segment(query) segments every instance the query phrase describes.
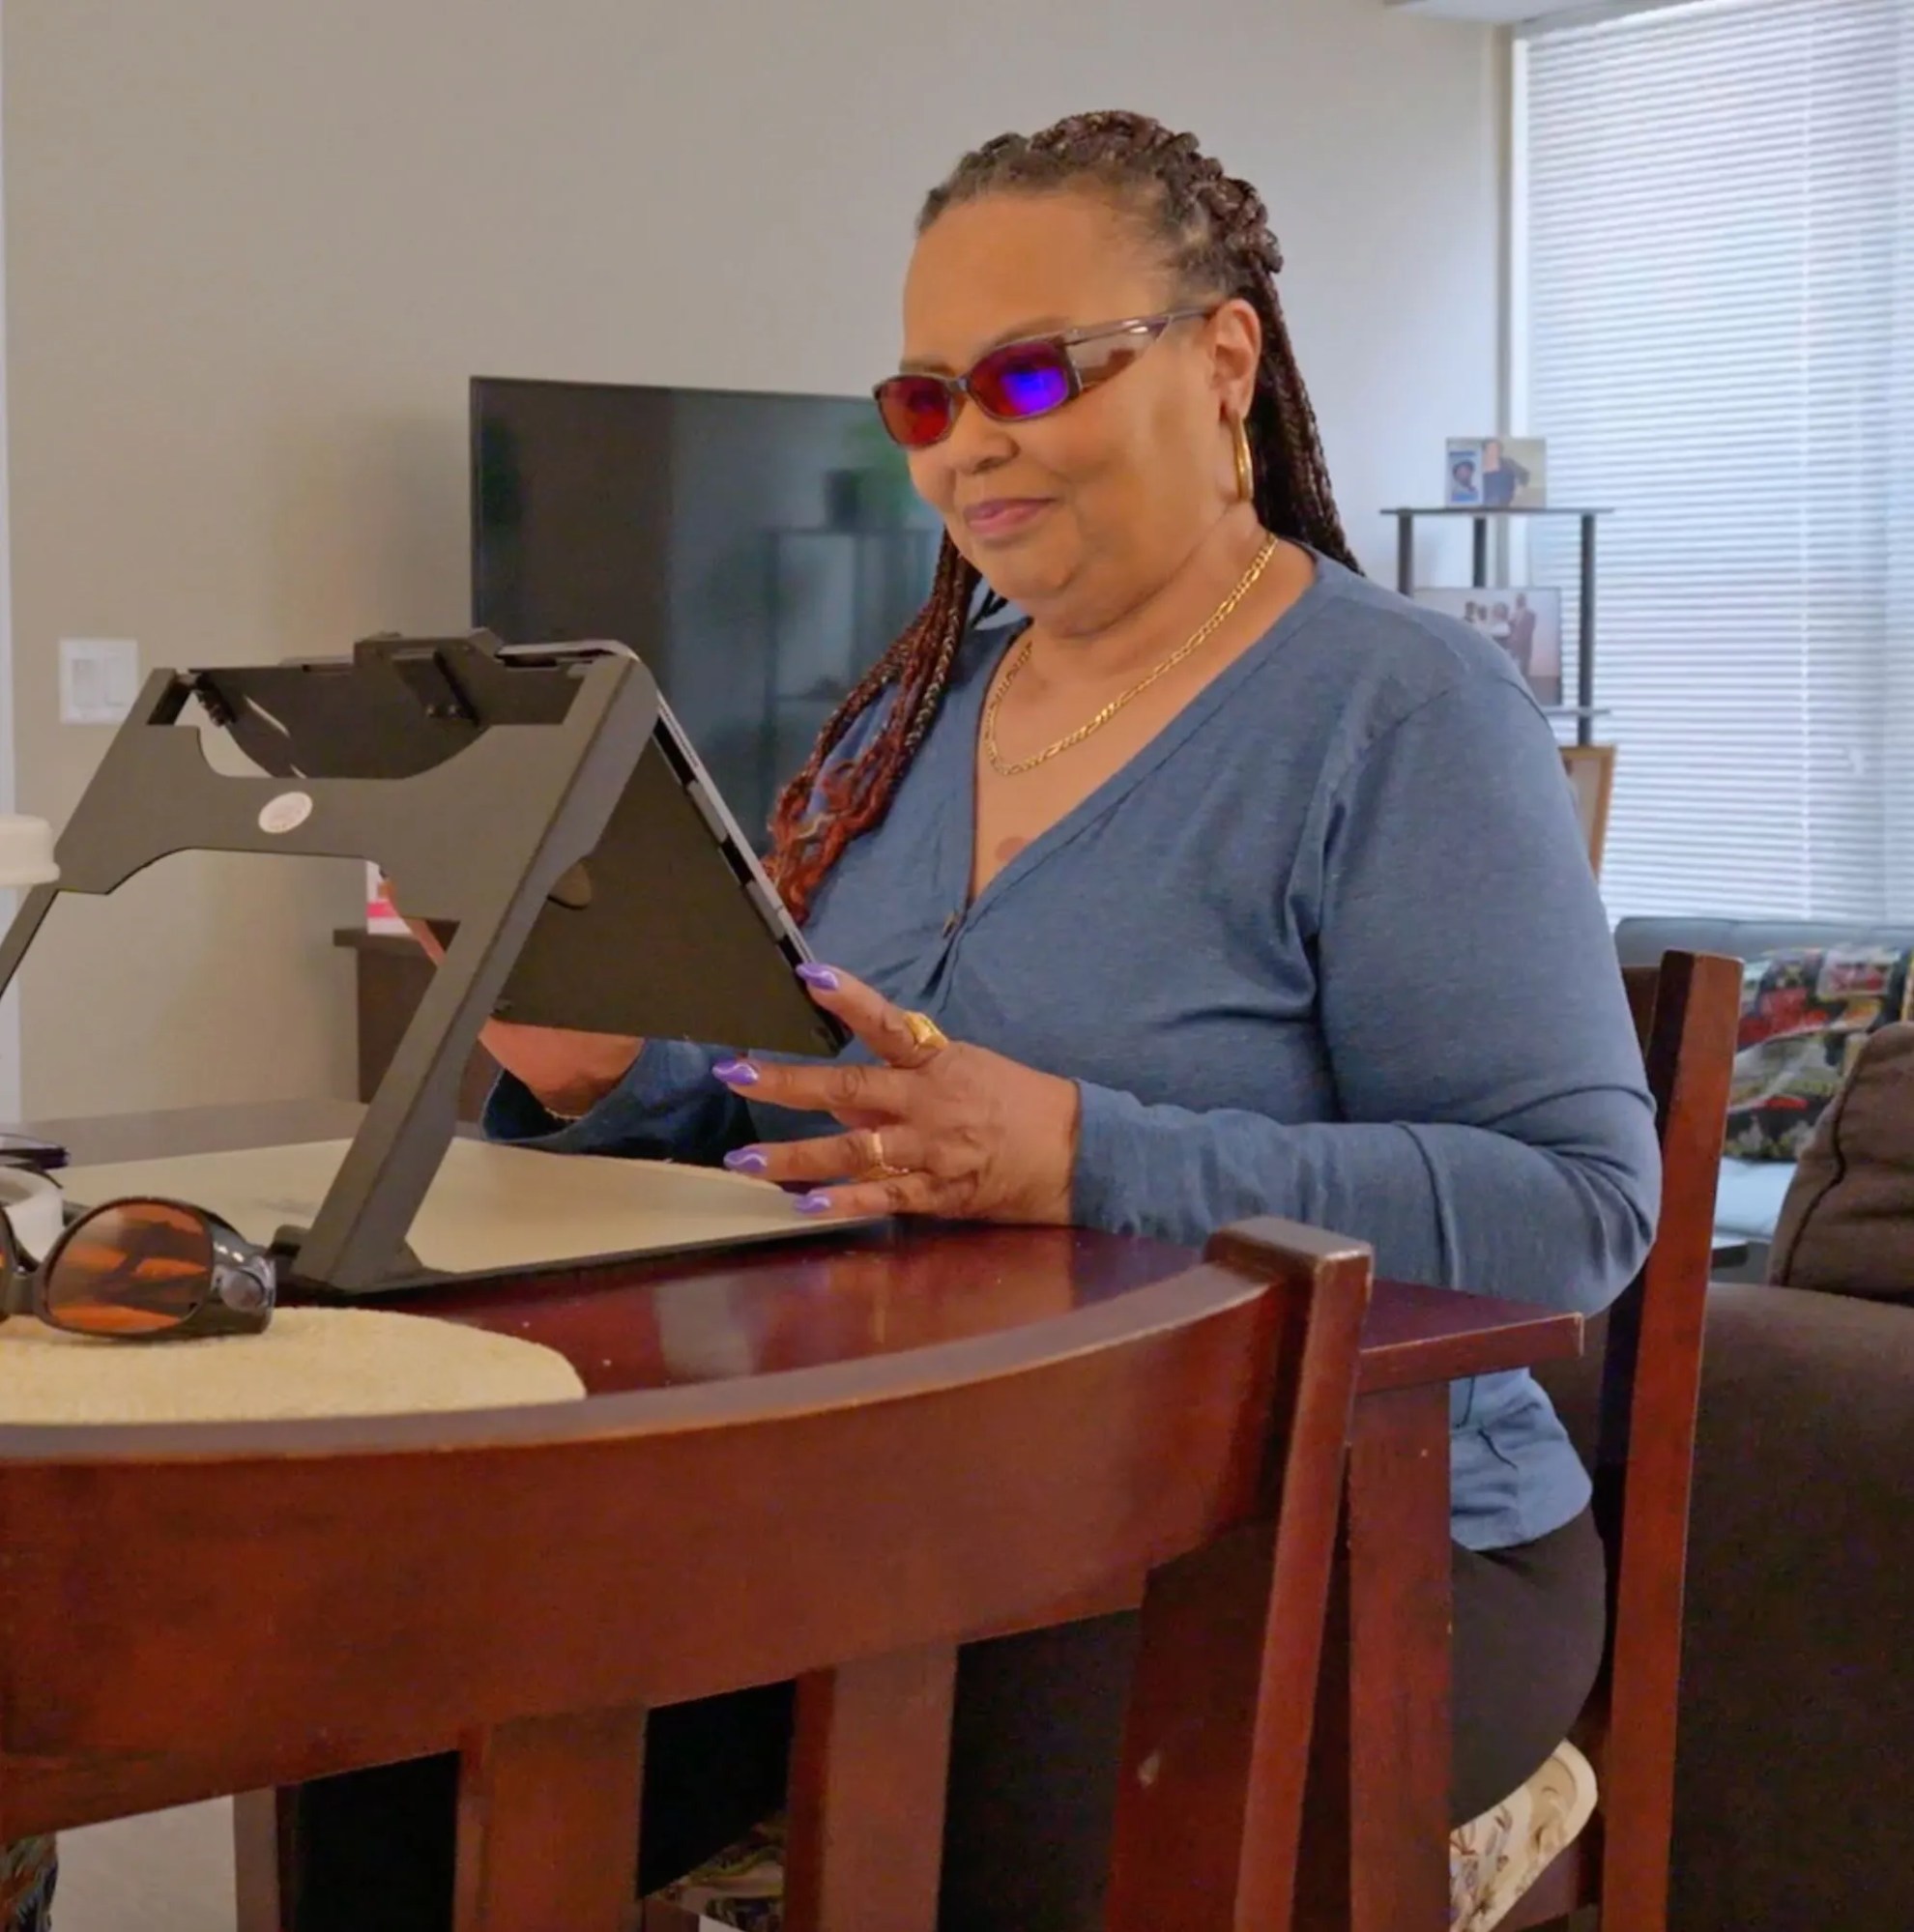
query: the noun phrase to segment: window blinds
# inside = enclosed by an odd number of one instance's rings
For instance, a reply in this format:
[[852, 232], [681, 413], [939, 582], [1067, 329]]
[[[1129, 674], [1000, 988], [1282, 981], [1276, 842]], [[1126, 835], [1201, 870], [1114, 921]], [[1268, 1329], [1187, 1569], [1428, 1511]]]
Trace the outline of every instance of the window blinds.
[[[1513, 335], [1515, 427], [1549, 438], [1551, 503], [1613, 506], [1602, 528], [1597, 578], [1597, 735], [1620, 747], [1603, 882], [1611, 913], [1914, 916], [1914, 0], [1707, 0], [1599, 24], [1538, 32], [1517, 45]], [[1572, 526], [1543, 524], [1531, 533], [1530, 577], [1573, 586]]]

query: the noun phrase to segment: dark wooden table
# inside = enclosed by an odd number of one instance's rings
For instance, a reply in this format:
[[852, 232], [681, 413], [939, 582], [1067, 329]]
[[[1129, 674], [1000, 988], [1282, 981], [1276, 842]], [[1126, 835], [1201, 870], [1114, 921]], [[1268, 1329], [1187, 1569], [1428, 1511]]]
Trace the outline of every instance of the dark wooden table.
[[[1298, 1924], [1383, 1932], [1446, 1925], [1450, 1601], [1448, 1382], [1574, 1355], [1581, 1345], [1580, 1317], [1431, 1288], [1378, 1283], [1366, 1327], [1346, 1494], [1347, 1566], [1331, 1613]], [[622, 1392], [764, 1374], [881, 1355], [1035, 1322], [1052, 1321], [1178, 1272], [1195, 1257], [1168, 1244], [1085, 1231], [903, 1225], [820, 1235], [792, 1244], [416, 1292], [394, 1305], [528, 1338], [565, 1353], [593, 1393]], [[87, 1163], [349, 1136], [361, 1110], [346, 1102], [290, 1102], [33, 1124]], [[1058, 1605], [1058, 1618], [1138, 1600], [1142, 1578], [1117, 1580], [1095, 1603]]]

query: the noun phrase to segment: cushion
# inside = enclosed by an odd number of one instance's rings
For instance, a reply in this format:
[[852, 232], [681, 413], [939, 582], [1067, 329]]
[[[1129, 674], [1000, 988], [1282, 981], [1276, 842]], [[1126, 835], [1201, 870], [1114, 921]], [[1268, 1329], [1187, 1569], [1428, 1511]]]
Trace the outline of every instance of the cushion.
[[1881, 1025], [1909, 1018], [1910, 956], [1908, 949], [1863, 943], [1791, 948], [1762, 954], [1746, 962], [1738, 1046], [1729, 1098], [1726, 1153], [1748, 1160], [1796, 1161], [1868, 1035]]
[[785, 1819], [779, 1815], [766, 1822], [737, 1844], [647, 1901], [643, 1923], [646, 1932], [688, 1932], [703, 1926], [744, 1928], [742, 1932], [778, 1932], [783, 1922]]
[[[1595, 1773], [1584, 1756], [1566, 1741], [1534, 1775], [1495, 1807], [1450, 1834], [1451, 1932], [1491, 1932], [1594, 1815], [1597, 1796]], [[783, 1922], [783, 1863], [787, 1822], [780, 1816], [768, 1821], [741, 1842], [646, 1902], [645, 1932], [690, 1932], [697, 1926], [748, 1927], [750, 1932], [777, 1932]]]
[[1673, 1889], [1668, 1924], [1685, 1932], [1905, 1932], [1914, 1927], [1914, 1860], [1908, 1857], [1908, 1821], [1914, 1817], [1914, 1683], [1904, 1633], [1914, 1629], [1912, 1464], [1914, 1452], [1914, 1320], [1905, 1307], [1768, 1285], [1716, 1283], [1709, 1291], [1681, 1669]]
[[1544, 1766], [1509, 1798], [1450, 1834], [1450, 1932], [1491, 1932], [1534, 1885], [1551, 1863], [1586, 1827], [1597, 1805], [1595, 1772], [1578, 1747], [1564, 1741]]
[[1785, 1197], [1769, 1262], [1770, 1281], [1776, 1284], [1874, 1298], [1914, 1300], [1914, 1024], [1894, 1024], [1864, 1037], [1849, 1076], [1808, 1141]]

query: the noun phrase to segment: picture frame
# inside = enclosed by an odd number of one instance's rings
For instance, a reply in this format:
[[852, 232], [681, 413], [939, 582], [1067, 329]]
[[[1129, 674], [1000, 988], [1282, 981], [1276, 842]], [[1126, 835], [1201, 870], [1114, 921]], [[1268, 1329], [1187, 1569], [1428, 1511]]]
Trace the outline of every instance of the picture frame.
[[1496, 586], [1484, 588], [1420, 587], [1411, 593], [1415, 603], [1463, 621], [1501, 649], [1515, 662], [1538, 704], [1549, 709], [1563, 706], [1563, 600], [1560, 589], [1533, 586]]
[[1538, 510], [1547, 507], [1547, 447], [1546, 439], [1489, 436], [1447, 439], [1443, 504], [1451, 509], [1506, 510]]
[[1612, 793], [1616, 747], [1612, 744], [1561, 745], [1562, 765], [1573, 795], [1591, 867], [1600, 878]]

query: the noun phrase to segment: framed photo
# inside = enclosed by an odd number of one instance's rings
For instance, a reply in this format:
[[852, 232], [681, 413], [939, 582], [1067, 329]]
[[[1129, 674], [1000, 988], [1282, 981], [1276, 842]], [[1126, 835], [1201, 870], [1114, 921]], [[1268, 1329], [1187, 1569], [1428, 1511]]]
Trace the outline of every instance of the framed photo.
[[1613, 783], [1615, 745], [1567, 745], [1560, 748], [1563, 765], [1576, 804], [1592, 869], [1600, 876]]
[[1452, 508], [1510, 509], [1532, 510], [1547, 506], [1547, 441], [1534, 438], [1468, 437], [1448, 439], [1443, 504]]
[[1464, 621], [1505, 650], [1522, 674], [1539, 704], [1557, 707], [1563, 703], [1562, 595], [1558, 589], [1524, 587], [1497, 587], [1482, 589], [1433, 587], [1414, 591], [1413, 601]]

